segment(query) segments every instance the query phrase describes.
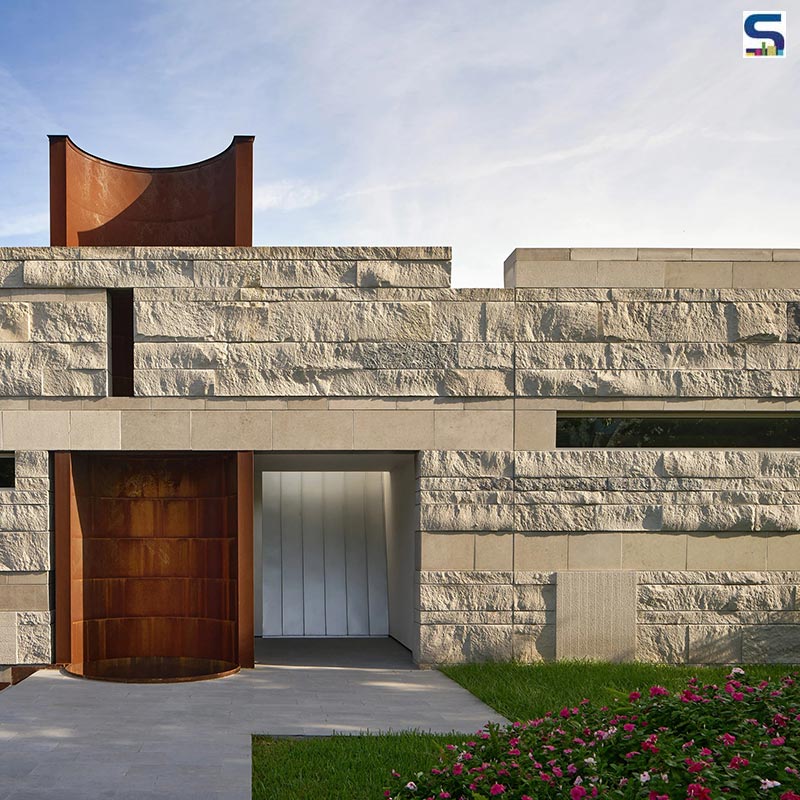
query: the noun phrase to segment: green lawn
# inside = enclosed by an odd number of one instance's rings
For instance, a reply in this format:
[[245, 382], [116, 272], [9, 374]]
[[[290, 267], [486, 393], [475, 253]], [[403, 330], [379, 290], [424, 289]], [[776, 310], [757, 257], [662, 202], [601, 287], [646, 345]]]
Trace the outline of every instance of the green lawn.
[[258, 800], [346, 800], [381, 800], [392, 769], [404, 775], [430, 769], [436, 764], [441, 748], [448, 743], [461, 741], [464, 736], [437, 736], [415, 733], [388, 735], [346, 736], [303, 738], [278, 738], [253, 736], [253, 799]]
[[[436, 736], [414, 733], [392, 735], [303, 738], [253, 737], [253, 799], [258, 800], [361, 800], [381, 800], [388, 776], [393, 769], [405, 775], [428, 770], [436, 764], [439, 751], [444, 744], [460, 741], [462, 736]], [[530, 719], [588, 698], [596, 705], [604, 705], [635, 690], [657, 684], [672, 690], [682, 689], [693, 675], [705, 683], [720, 682], [731, 669], [656, 665], [560, 662], [544, 664], [491, 663], [445, 667], [442, 671], [510, 719]], [[780, 677], [792, 671], [791, 665], [745, 667], [751, 678]]]
[[[576, 705], [586, 697], [596, 706], [608, 705], [616, 698], [626, 698], [631, 691], [660, 685], [672, 691], [684, 688], [688, 680], [694, 676], [704, 683], [720, 683], [730, 671], [730, 667], [673, 666], [656, 664], [617, 664], [562, 661], [536, 664], [506, 663], [467, 664], [441, 668], [444, 673], [511, 720], [526, 720], [538, 717], [549, 711]], [[757, 679], [784, 676], [796, 668], [789, 665], [745, 666], [746, 674]]]

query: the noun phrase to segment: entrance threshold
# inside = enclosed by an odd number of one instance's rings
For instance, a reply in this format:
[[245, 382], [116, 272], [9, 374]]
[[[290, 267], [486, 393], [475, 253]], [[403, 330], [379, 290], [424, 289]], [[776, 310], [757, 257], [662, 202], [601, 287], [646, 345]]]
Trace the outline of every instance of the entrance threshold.
[[390, 637], [334, 638], [286, 638], [255, 638], [255, 661], [257, 666], [333, 667], [416, 670], [410, 651]]

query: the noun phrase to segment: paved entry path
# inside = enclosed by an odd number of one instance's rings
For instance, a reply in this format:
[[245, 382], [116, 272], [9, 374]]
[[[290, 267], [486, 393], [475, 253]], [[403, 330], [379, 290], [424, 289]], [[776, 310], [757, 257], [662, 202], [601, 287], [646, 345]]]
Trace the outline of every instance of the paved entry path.
[[341, 666], [356, 659], [340, 646], [329, 653], [331, 665], [310, 666], [290, 646], [275, 651], [274, 664], [263, 664], [228, 678], [190, 683], [157, 685], [123, 684], [84, 680], [52, 670], [41, 671], [17, 685], [0, 692], [0, 800], [95, 800], [150, 800], [172, 798], [247, 800], [251, 797], [251, 733], [281, 735], [320, 735], [417, 729], [436, 732], [474, 732], [489, 720], [502, 721], [500, 716], [438, 671], [413, 669], [408, 663], [395, 663], [377, 650], [370, 667]]

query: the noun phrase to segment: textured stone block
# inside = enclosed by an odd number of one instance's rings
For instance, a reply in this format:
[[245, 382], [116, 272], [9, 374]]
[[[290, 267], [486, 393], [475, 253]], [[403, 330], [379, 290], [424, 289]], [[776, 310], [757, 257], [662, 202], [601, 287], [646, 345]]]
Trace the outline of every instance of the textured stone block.
[[517, 303], [517, 337], [520, 341], [571, 342], [592, 342], [598, 340], [598, 303]]
[[688, 659], [688, 634], [686, 626], [672, 625], [645, 625], [639, 624], [637, 628], [636, 647], [636, 660], [641, 662], [679, 664], [686, 663]]
[[484, 477], [511, 477], [513, 473], [514, 458], [512, 452], [484, 451], [452, 451], [431, 450], [420, 452], [418, 468], [420, 476], [439, 476], [477, 478]]
[[32, 341], [47, 342], [105, 342], [107, 338], [106, 320], [107, 310], [105, 303], [48, 303], [34, 303], [30, 337]]
[[524, 625], [514, 624], [512, 636], [513, 659], [525, 663], [532, 663], [542, 661], [550, 661], [555, 659], [556, 645], [555, 625], [550, 624], [532, 625]]
[[332, 261], [317, 259], [286, 259], [284, 260], [265, 260], [261, 265], [260, 285], [266, 287], [331, 287], [356, 286], [357, 263], [351, 260], [339, 261]]
[[694, 625], [688, 627], [688, 662], [699, 664], [721, 664], [742, 663], [742, 629], [737, 626], [714, 626]]
[[491, 531], [512, 530], [514, 523], [514, 510], [512, 504], [498, 505], [490, 505], [467, 503], [463, 503], [454, 506], [446, 505], [422, 505], [420, 524], [422, 530], [435, 531]]
[[424, 664], [455, 663], [510, 660], [513, 654], [512, 625], [462, 625], [440, 626], [425, 625], [420, 627], [420, 640], [419, 663]]
[[46, 532], [28, 532], [0, 532], [0, 571], [41, 571], [50, 569], [49, 548], [50, 535]]
[[18, 614], [17, 639], [17, 663], [24, 664], [50, 664], [52, 660], [51, 642], [52, 638], [52, 629], [49, 619], [49, 614], [45, 613], [40, 615], [36, 614]]
[[359, 262], [357, 276], [357, 285], [364, 287], [449, 287], [451, 267], [450, 262], [378, 261]]
[[49, 453], [45, 450], [19, 450], [15, 456], [15, 470], [17, 478], [30, 477], [47, 477], [49, 473]]
[[420, 609], [424, 611], [437, 610], [463, 610], [467, 611], [484, 610], [513, 610], [513, 590], [511, 585], [471, 584], [439, 585], [424, 584], [420, 586]]
[[633, 661], [636, 653], [636, 574], [631, 571], [570, 571], [559, 572], [557, 579], [556, 626], [556, 653], [558, 659], [578, 659], [585, 658], [606, 661]]
[[786, 339], [787, 333], [787, 320], [786, 305], [781, 303], [735, 303], [727, 306], [726, 311], [729, 321], [731, 340], [745, 342], [778, 342]]
[[800, 653], [800, 625], [766, 625], [762, 626], [749, 626], [742, 629], [742, 651], [741, 660], [745, 663], [779, 663], [796, 664]]
[[0, 302], [0, 342], [23, 342], [30, 340], [30, 331], [31, 309], [30, 304], [15, 302]]

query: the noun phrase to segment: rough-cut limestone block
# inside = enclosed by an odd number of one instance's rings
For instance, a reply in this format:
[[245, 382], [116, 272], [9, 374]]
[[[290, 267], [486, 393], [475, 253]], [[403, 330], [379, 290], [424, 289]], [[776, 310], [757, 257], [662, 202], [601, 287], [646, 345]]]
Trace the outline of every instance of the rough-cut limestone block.
[[578, 342], [593, 342], [598, 340], [598, 303], [517, 303], [517, 338], [521, 341]]
[[483, 610], [512, 610], [513, 604], [513, 593], [511, 585], [477, 584], [467, 584], [443, 585], [421, 584], [419, 599], [421, 611], [450, 610], [464, 610], [468, 611]]
[[697, 625], [731, 625], [800, 624], [800, 611], [742, 611], [728, 612], [706, 611], [644, 611], [640, 610], [637, 616], [639, 623], [657, 625], [672, 625], [676, 624]]
[[800, 572], [794, 571], [717, 571], [688, 570], [684, 571], [639, 571], [639, 583], [659, 585], [663, 584], [686, 585], [720, 585], [741, 584], [746, 585], [800, 583]]
[[661, 473], [665, 476], [690, 477], [746, 478], [758, 474], [761, 459], [758, 452], [751, 450], [734, 451], [696, 450], [663, 451]]
[[424, 531], [494, 531], [513, 530], [514, 519], [513, 510], [513, 505], [486, 505], [478, 503], [465, 503], [455, 506], [422, 504], [421, 509], [420, 529]]
[[7, 288], [18, 288], [23, 286], [23, 262], [19, 260], [2, 260], [0, 263], [0, 287]]
[[638, 591], [638, 604], [640, 609], [675, 610], [709, 610], [725, 613], [732, 613], [743, 610], [794, 610], [798, 587], [790, 585], [717, 585], [640, 585]]
[[440, 302], [433, 303], [431, 308], [432, 340], [450, 342], [490, 341], [509, 342], [514, 341], [514, 304], [497, 302]]
[[0, 342], [24, 342], [30, 340], [31, 307], [29, 303], [19, 302], [0, 302]]
[[[210, 342], [137, 342], [134, 346], [134, 365], [136, 369], [182, 369], [201, 370], [222, 368], [227, 362], [228, 345], [224, 343]], [[246, 347], [249, 345], [231, 345], [231, 347]]]
[[668, 505], [663, 508], [662, 531], [751, 531], [756, 529], [756, 507], [744, 505], [730, 505], [726, 506], [716, 505], [703, 506], [693, 505]]
[[702, 343], [624, 342], [614, 342], [606, 345], [607, 361], [606, 365], [597, 365], [600, 369], [607, 367], [612, 370], [631, 370], [654, 369], [664, 370], [703, 369], [745, 369], [745, 355], [749, 348], [742, 344]]
[[42, 389], [41, 394], [46, 397], [100, 397], [107, 395], [107, 386], [108, 374], [107, 370], [70, 370], [44, 369], [42, 377]]
[[420, 642], [419, 663], [424, 664], [455, 663], [510, 660], [513, 654], [512, 645], [512, 625], [456, 625], [442, 626], [425, 625], [420, 627]]
[[182, 397], [201, 397], [224, 394], [217, 387], [218, 373], [212, 370], [150, 370], [136, 369], [134, 373], [134, 389], [136, 397], [157, 397], [161, 396]]
[[43, 342], [105, 342], [107, 338], [106, 324], [107, 308], [105, 304], [88, 302], [74, 303], [67, 302], [61, 303], [33, 303], [33, 314], [31, 330], [31, 340]]
[[632, 342], [641, 341], [651, 341], [650, 326], [653, 309], [653, 304], [614, 302], [612, 303], [602, 303], [599, 307], [599, 338], [606, 341]]
[[742, 662], [747, 663], [781, 663], [796, 664], [800, 658], [800, 625], [778, 625], [750, 626], [742, 628]]
[[678, 302], [676, 303], [653, 303], [651, 309], [650, 331], [652, 340], [670, 342], [725, 342], [730, 340], [728, 322], [725, 303], [694, 303]]
[[688, 635], [686, 626], [674, 625], [670, 626], [662, 625], [656, 626], [639, 624], [637, 628], [636, 647], [636, 661], [643, 662], [677, 664], [686, 663], [688, 656]]
[[343, 261], [288, 259], [284, 260], [266, 260], [261, 264], [260, 285], [264, 287], [331, 287], [356, 286], [357, 262], [350, 260]]
[[565, 449], [556, 451], [520, 451], [515, 454], [516, 477], [577, 477], [577, 478], [618, 476], [623, 477], [650, 477], [658, 474], [662, 455], [658, 450], [569, 450]]
[[[800, 451], [792, 450], [766, 450], [759, 453], [760, 463], [760, 469], [752, 474], [768, 477], [779, 477], [783, 479], [789, 478], [795, 480], [795, 487], [800, 479]], [[787, 488], [791, 485], [784, 480], [780, 485]], [[749, 476], [748, 485], [751, 485], [752, 476]]]
[[370, 287], [450, 287], [451, 262], [378, 261], [359, 262], [357, 282], [359, 286]]
[[556, 605], [556, 587], [553, 585], [537, 585], [517, 584], [514, 593], [514, 607], [516, 611], [542, 611], [555, 609]]
[[487, 477], [509, 477], [513, 476], [514, 454], [506, 451], [443, 451], [427, 450], [420, 453], [418, 470], [420, 476], [466, 477], [470, 478]]
[[513, 611], [470, 611], [456, 610], [454, 611], [422, 611], [419, 615], [419, 624], [424, 625], [467, 625], [471, 624], [488, 625], [508, 625], [513, 623]]
[[466, 571], [419, 571], [419, 584], [446, 585], [462, 584], [466, 585], [481, 584], [488, 584], [507, 585], [511, 583], [512, 573], [508, 571], [470, 570]]
[[216, 308], [208, 304], [171, 302], [134, 302], [135, 338], [139, 339], [172, 340], [211, 340], [215, 338], [216, 326]]
[[555, 585], [557, 572], [540, 572], [524, 570], [516, 570], [513, 574], [513, 582], [517, 585]]
[[735, 303], [727, 306], [726, 311], [729, 320], [730, 332], [730, 337], [733, 341], [754, 342], [778, 342], [786, 339], [787, 333], [787, 307], [785, 303]]
[[781, 343], [767, 343], [744, 347], [746, 362], [746, 368], [750, 370], [800, 370], [800, 348], [796, 348], [796, 343]]
[[63, 369], [94, 370], [107, 368], [107, 342], [84, 342], [82, 343], [39, 343], [28, 346], [35, 351], [35, 360], [40, 361], [44, 367]]
[[762, 531], [800, 531], [800, 505], [769, 505], [765, 504], [755, 507], [756, 519], [754, 529]]
[[514, 624], [512, 635], [513, 659], [525, 663], [531, 663], [541, 661], [550, 661], [555, 659], [556, 644], [555, 625], [551, 624], [536, 625], [528, 624]]
[[516, 520], [516, 530], [521, 532], [528, 531], [594, 531], [598, 529], [596, 508], [591, 506], [548, 506], [538, 505], [522, 506], [518, 505], [515, 510]]
[[[431, 340], [431, 307], [429, 303], [401, 303], [381, 302], [377, 303], [280, 303], [271, 305], [270, 318], [270, 335], [266, 340], [279, 341], [392, 341]], [[255, 337], [241, 336], [236, 338], [242, 341], [258, 341]]]
[[17, 664], [50, 664], [52, 660], [51, 646], [52, 634], [52, 629], [49, 612], [29, 612], [17, 614]]
[[167, 254], [163, 259], [127, 260], [123, 259], [87, 260], [83, 258], [62, 261], [26, 260], [23, 268], [24, 282], [27, 286], [101, 288], [130, 287], [174, 287], [191, 286], [193, 282], [193, 267], [191, 261], [174, 259]]
[[611, 570], [601, 571], [583, 570], [560, 571], [557, 576], [556, 627], [556, 651], [558, 659], [579, 659], [586, 658], [607, 661], [633, 661], [636, 654], [636, 573], [631, 571]]
[[49, 527], [49, 509], [47, 505], [0, 505], [0, 530], [7, 531], [47, 531]]
[[419, 482], [419, 488], [423, 491], [489, 491], [506, 492], [513, 491], [514, 485], [513, 478], [507, 477], [500, 478], [490, 477], [420, 477]]
[[200, 287], [261, 287], [261, 266], [259, 261], [207, 261], [199, 260], [194, 262], [193, 278], [195, 286]]
[[276, 334], [273, 317], [273, 309], [281, 304], [257, 304], [232, 303], [228, 304], [215, 304], [214, 309], [216, 317], [214, 340], [225, 342], [248, 341], [271, 341], [277, 338], [284, 338], [285, 332], [281, 329]]
[[26, 531], [24, 532], [0, 532], [0, 571], [44, 571], [50, 569], [49, 546], [49, 533], [40, 531], [34, 532]]
[[[28, 450], [24, 451], [17, 451], [15, 455], [15, 472], [17, 478], [30, 477], [39, 477], [46, 478], [49, 474], [49, 455], [47, 451], [41, 451]], [[43, 502], [47, 502], [46, 495]]]
[[547, 610], [515, 610], [513, 613], [513, 620], [515, 624], [522, 625], [542, 625], [544, 624], [555, 625], [556, 619], [556, 613], [554, 608]]
[[518, 395], [528, 397], [667, 397], [687, 394], [679, 390], [680, 376], [674, 371], [640, 370], [597, 371], [593, 370], [516, 370], [516, 387]]
[[514, 493], [510, 491], [503, 492], [497, 491], [428, 491], [422, 490], [417, 493], [419, 505], [433, 505], [454, 506], [465, 503], [485, 505], [512, 505], [514, 501]]
[[742, 627], [735, 626], [688, 626], [688, 663], [703, 664], [723, 664], [740, 663], [742, 659]]
[[610, 346], [602, 343], [563, 343], [559, 342], [551, 343], [535, 343], [519, 342], [516, 347], [516, 365], [518, 369], [533, 370], [576, 370], [605, 369], [610, 366], [608, 356]]

